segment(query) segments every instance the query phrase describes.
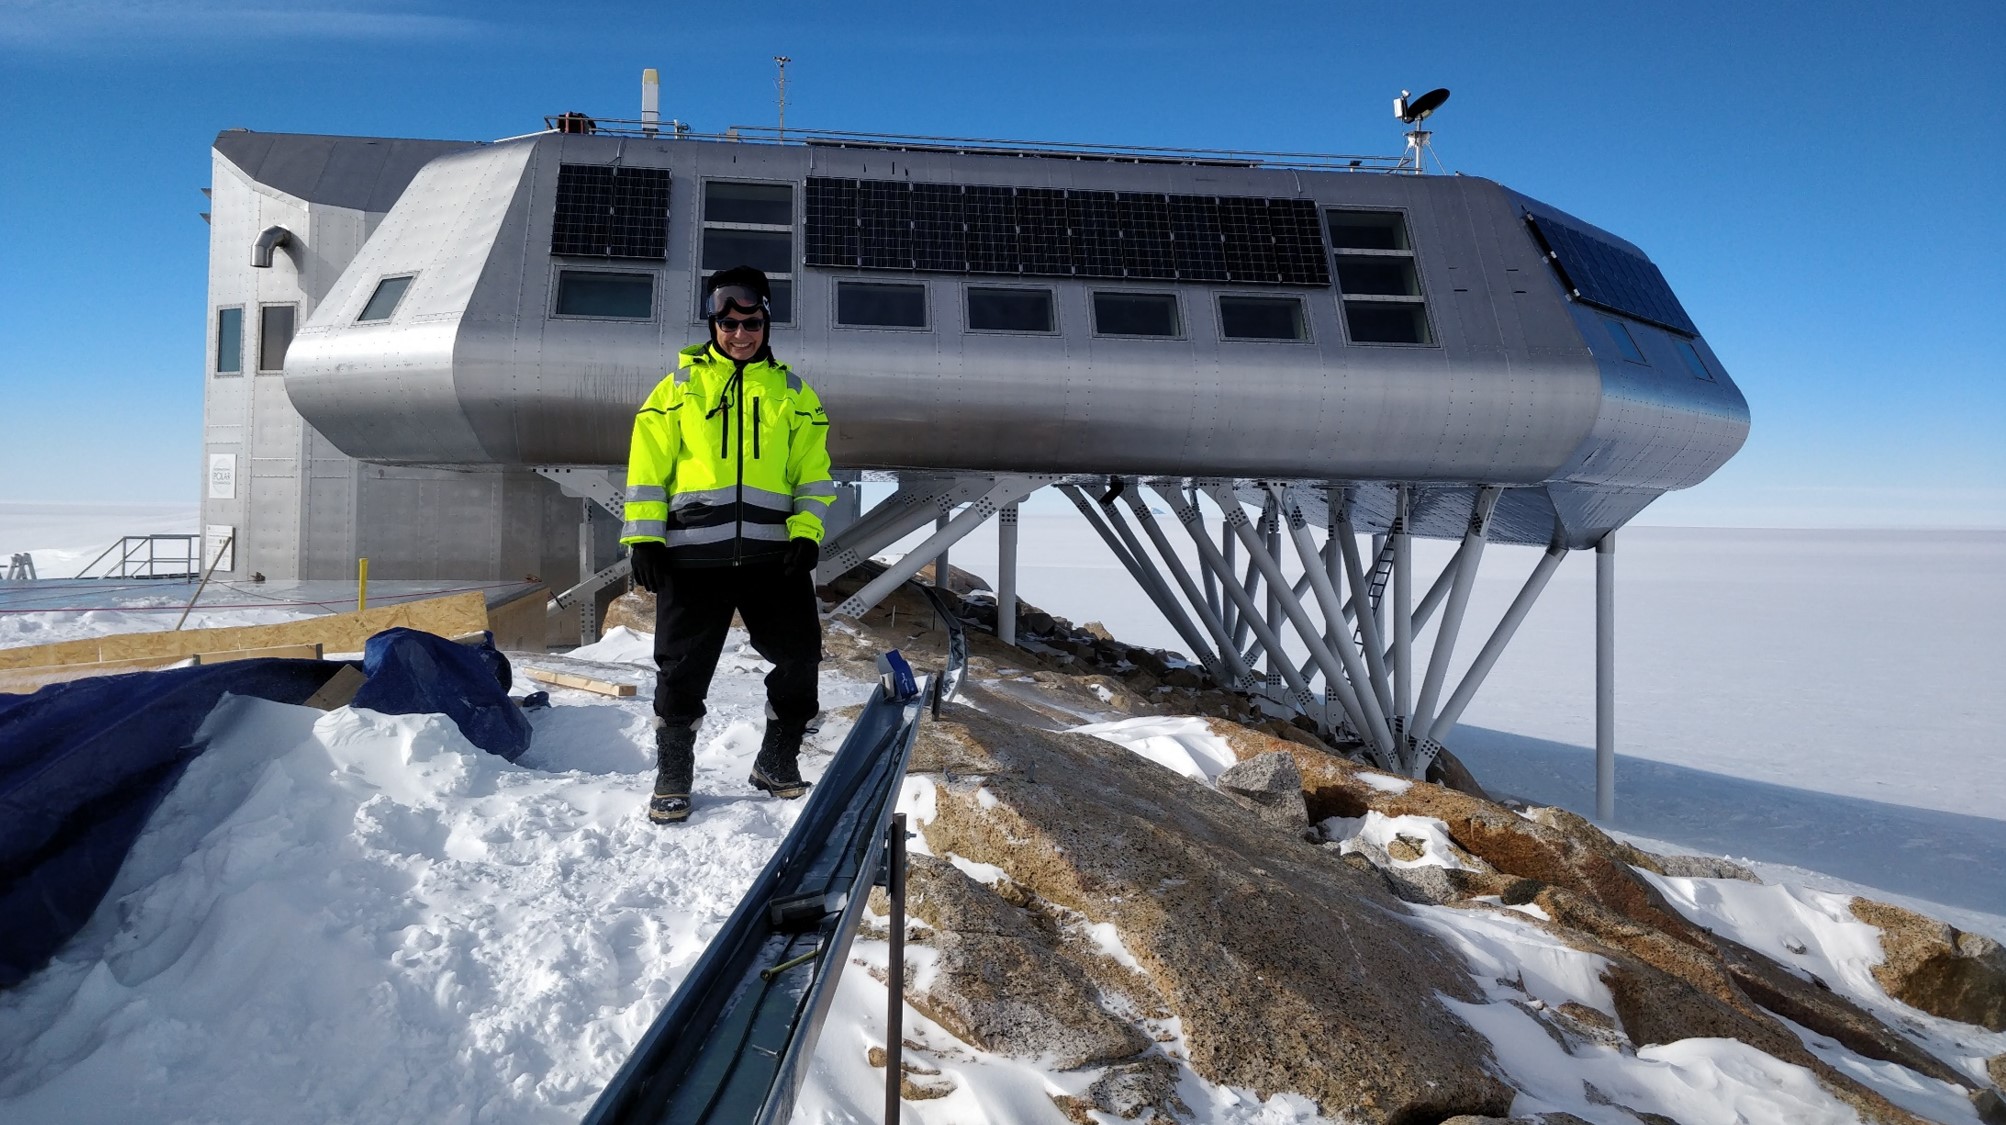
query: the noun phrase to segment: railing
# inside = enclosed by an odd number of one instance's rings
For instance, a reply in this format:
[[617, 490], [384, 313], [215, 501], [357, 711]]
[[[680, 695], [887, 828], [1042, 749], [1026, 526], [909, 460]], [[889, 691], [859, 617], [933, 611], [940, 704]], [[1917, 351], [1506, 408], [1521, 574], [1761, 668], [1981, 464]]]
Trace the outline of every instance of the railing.
[[670, 139], [804, 145], [825, 147], [1073, 159], [1134, 163], [1161, 163], [1234, 167], [1389, 173], [1399, 169], [1405, 157], [1393, 156], [1123, 145], [1092, 142], [1053, 142], [895, 134], [735, 125], [720, 133], [700, 132], [679, 121], [650, 122], [626, 119], [591, 118], [580, 114], [559, 114], [544, 117], [548, 132]]
[[[149, 534], [124, 536], [76, 574], [77, 578], [92, 577], [156, 579], [183, 579], [199, 577], [201, 563], [200, 534]], [[114, 559], [102, 574], [93, 576], [90, 572], [108, 558]], [[163, 545], [178, 545], [178, 551], [163, 550]]]

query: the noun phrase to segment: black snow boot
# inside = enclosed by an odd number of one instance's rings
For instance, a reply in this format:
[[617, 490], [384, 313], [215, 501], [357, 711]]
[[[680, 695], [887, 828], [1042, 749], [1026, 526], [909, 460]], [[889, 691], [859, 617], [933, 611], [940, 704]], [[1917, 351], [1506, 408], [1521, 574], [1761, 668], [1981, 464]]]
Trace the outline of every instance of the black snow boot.
[[658, 824], [676, 823], [687, 819], [691, 811], [690, 795], [694, 768], [694, 748], [701, 719], [693, 721], [678, 720], [671, 722], [658, 719], [655, 727], [657, 750], [658, 772], [648, 809], [649, 821]]
[[783, 723], [769, 716], [765, 728], [760, 750], [755, 760], [749, 780], [753, 786], [777, 798], [790, 800], [800, 798], [811, 786], [801, 778], [797, 760], [806, 731], [806, 724]]

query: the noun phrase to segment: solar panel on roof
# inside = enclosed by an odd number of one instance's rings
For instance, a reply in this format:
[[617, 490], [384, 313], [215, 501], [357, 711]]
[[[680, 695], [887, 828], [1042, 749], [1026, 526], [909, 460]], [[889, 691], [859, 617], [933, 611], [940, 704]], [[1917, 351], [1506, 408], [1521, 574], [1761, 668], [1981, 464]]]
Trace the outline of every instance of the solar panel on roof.
[[562, 164], [559, 169], [552, 233], [551, 253], [561, 255], [663, 260], [666, 255], [670, 176], [665, 169], [593, 165]]
[[1527, 214], [1527, 221], [1561, 278], [1578, 299], [1691, 337], [1700, 334], [1657, 267], [1644, 257], [1586, 231], [1546, 216]]
[[1170, 194], [809, 178], [807, 201], [806, 264], [817, 267], [1029, 276], [1220, 282], [1328, 288], [1331, 279], [1316, 207], [1309, 200], [1175, 195]]

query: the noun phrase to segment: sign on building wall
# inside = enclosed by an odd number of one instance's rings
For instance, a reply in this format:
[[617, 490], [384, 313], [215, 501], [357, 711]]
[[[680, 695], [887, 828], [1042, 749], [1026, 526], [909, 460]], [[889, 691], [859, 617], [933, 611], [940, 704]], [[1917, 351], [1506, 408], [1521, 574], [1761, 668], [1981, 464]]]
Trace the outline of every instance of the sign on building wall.
[[235, 499], [236, 484], [236, 454], [224, 453], [222, 454], [210, 454], [208, 460], [208, 499]]
[[234, 570], [234, 527], [229, 525], [212, 525], [204, 525], [204, 569], [211, 567], [223, 571]]

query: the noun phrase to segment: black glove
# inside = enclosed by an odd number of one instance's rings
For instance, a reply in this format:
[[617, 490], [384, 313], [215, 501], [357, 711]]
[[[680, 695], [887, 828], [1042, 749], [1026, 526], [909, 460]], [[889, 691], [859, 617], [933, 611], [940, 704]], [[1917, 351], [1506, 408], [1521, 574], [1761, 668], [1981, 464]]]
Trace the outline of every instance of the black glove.
[[630, 562], [632, 575], [635, 584], [661, 598], [669, 598], [671, 591], [671, 574], [668, 549], [665, 544], [652, 542], [640, 542], [632, 545]]
[[789, 543], [783, 567], [783, 574], [789, 577], [813, 571], [819, 562], [819, 544], [813, 540], [801, 537], [794, 537]]

